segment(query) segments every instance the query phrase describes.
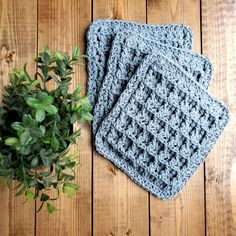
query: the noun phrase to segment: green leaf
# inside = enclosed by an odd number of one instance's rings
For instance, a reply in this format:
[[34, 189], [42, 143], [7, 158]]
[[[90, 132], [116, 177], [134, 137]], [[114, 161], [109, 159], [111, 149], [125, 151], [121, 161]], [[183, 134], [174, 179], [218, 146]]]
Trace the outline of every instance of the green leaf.
[[41, 68], [43, 76], [46, 78], [48, 74], [49, 70], [48, 66], [44, 64], [42, 64]]
[[65, 166], [66, 168], [70, 168], [71, 169], [75, 167], [76, 166], [76, 162], [74, 161], [69, 163], [68, 162]]
[[80, 55], [80, 57], [88, 59], [89, 58], [88, 55]]
[[78, 86], [72, 94], [72, 99], [77, 101], [78, 100], [80, 99], [80, 94], [82, 90], [81, 86], [79, 86], [79, 88]]
[[[65, 177], [66, 181], [71, 181], [75, 180], [75, 177], [73, 172], [71, 169], [72, 174], [63, 173], [64, 177]], [[68, 172], [69, 168], [68, 169], [67, 167], [66, 172]], [[71, 195], [73, 195], [72, 193]], [[76, 189], [75, 190], [76, 192]]]
[[73, 51], [72, 59], [78, 59], [78, 57], [80, 53], [80, 47], [78, 46], [76, 46]]
[[43, 135], [43, 133], [42, 129], [37, 127], [34, 127], [30, 129], [30, 132], [31, 136], [40, 137], [44, 136]]
[[21, 182], [19, 182], [16, 186], [15, 185], [13, 189], [15, 190], [22, 186], [24, 184]]
[[18, 79], [17, 81], [17, 76], [13, 73], [9, 73], [9, 78], [12, 85], [17, 85]]
[[40, 201], [44, 202], [49, 200], [49, 196], [47, 194], [43, 193], [41, 195]]
[[40, 87], [39, 84], [40, 86], [40, 81], [39, 80], [35, 80], [30, 84], [29, 89], [32, 90], [36, 88], [36, 87]]
[[31, 153], [31, 149], [26, 145], [27, 146], [20, 146], [20, 150], [19, 148], [18, 152], [19, 150], [19, 154], [27, 156]]
[[25, 129], [21, 124], [20, 122], [15, 122], [11, 124], [12, 129], [13, 129], [18, 132], [23, 132]]
[[40, 152], [40, 156], [44, 166], [45, 166], [49, 167], [54, 160], [56, 160], [56, 158], [57, 158], [59, 154], [54, 150], [54, 152], [50, 149], [42, 149]]
[[48, 46], [49, 45], [45, 45], [43, 49], [43, 52], [45, 52], [49, 54], [50, 54], [50, 50]]
[[39, 56], [35, 58], [35, 62], [39, 63], [43, 63], [42, 58], [41, 60], [41, 56]]
[[19, 79], [21, 82], [22, 83], [28, 82], [29, 84], [30, 81], [26, 73], [24, 72], [26, 71], [21, 70], [18, 75]]
[[75, 101], [71, 101], [71, 111], [75, 111], [76, 109], [76, 102]]
[[82, 89], [82, 88], [83, 87], [79, 86], [74, 90], [73, 94], [76, 95], [81, 93]]
[[58, 148], [60, 144], [58, 140], [59, 139], [57, 139], [54, 137], [52, 137], [51, 140], [51, 144], [52, 148], [57, 149]]
[[64, 56], [61, 54], [63, 53], [57, 52], [54, 54], [54, 57], [55, 59], [60, 61], [64, 60]]
[[40, 92], [37, 93], [37, 98], [41, 101], [46, 97], [49, 95], [45, 92], [40, 91]]
[[35, 98], [29, 97], [26, 99], [27, 106], [28, 104], [30, 107], [34, 107], [36, 103], [37, 105], [39, 102], [39, 100]]
[[24, 69], [24, 73], [30, 83], [31, 83], [32, 80], [27, 71], [27, 63], [25, 63], [23, 69]]
[[45, 97], [44, 97], [42, 101], [43, 105], [47, 106], [52, 104], [54, 100], [55, 99], [51, 96], [47, 96]]
[[24, 127], [31, 127], [33, 124], [33, 120], [31, 116], [32, 115], [26, 114], [23, 115], [22, 123]]
[[87, 112], [91, 112], [93, 110], [93, 106], [89, 106], [84, 110]]
[[20, 143], [23, 145], [27, 145], [32, 139], [31, 135], [30, 134], [29, 130], [25, 130], [25, 132], [23, 132], [20, 136]]
[[47, 209], [50, 214], [56, 211], [57, 210], [55, 206], [47, 202]]
[[63, 192], [68, 194], [69, 198], [71, 196], [74, 196], [77, 190], [76, 188], [68, 186], [64, 186], [63, 188]]
[[38, 165], [39, 161], [38, 157], [36, 156], [32, 159], [31, 164], [32, 165], [30, 166], [35, 167]]
[[79, 150], [70, 155], [70, 159], [73, 160], [79, 157], [80, 155], [80, 151]]
[[90, 101], [88, 97], [86, 96], [84, 97], [82, 97], [79, 101], [79, 105], [83, 107], [86, 107], [90, 105]]
[[19, 196], [23, 194], [24, 192], [25, 194], [26, 188], [24, 185], [21, 190], [18, 191], [15, 195], [15, 196]]
[[31, 189], [27, 189], [27, 191], [25, 192], [27, 200], [30, 201], [34, 201], [35, 197], [35, 196], [32, 190]]
[[74, 112], [71, 117], [70, 119], [70, 123], [73, 124], [77, 121], [77, 116], [76, 112]]
[[92, 121], [93, 119], [93, 115], [90, 113], [82, 113], [81, 118], [83, 122], [83, 120]]
[[34, 107], [35, 109], [39, 110], [43, 110], [44, 109], [44, 105], [41, 103], [37, 103], [39, 104], [35, 104]]
[[6, 139], [5, 140], [5, 144], [9, 146], [15, 146], [19, 144], [19, 139], [14, 137], [10, 137]]
[[[75, 65], [84, 66], [85, 64], [84, 63], [79, 61], [75, 61], [74, 63]], [[81, 55], [80, 57], [82, 57]]]
[[50, 62], [50, 55], [46, 52], [44, 52], [42, 56], [42, 61], [46, 64], [44, 65], [48, 65]]
[[81, 129], [79, 129], [73, 133], [70, 137], [72, 137], [76, 138], [81, 135]]
[[54, 115], [57, 114], [58, 110], [56, 109], [58, 108], [53, 105], [48, 105], [50, 106], [45, 107], [45, 109], [50, 115]]
[[42, 136], [44, 136], [46, 132], [46, 130], [45, 126], [41, 125], [38, 127], [40, 128], [42, 132]]
[[35, 117], [38, 122], [42, 122], [45, 118], [45, 111], [43, 110], [37, 110], [36, 113]]

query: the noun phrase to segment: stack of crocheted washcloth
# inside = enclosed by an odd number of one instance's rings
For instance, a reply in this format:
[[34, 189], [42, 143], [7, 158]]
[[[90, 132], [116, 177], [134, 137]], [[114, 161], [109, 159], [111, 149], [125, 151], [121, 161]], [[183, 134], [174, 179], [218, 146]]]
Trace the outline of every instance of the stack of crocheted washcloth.
[[148, 25], [115, 20], [99, 20], [91, 24], [87, 33], [87, 52], [89, 57], [88, 70], [89, 75], [88, 88], [91, 101], [94, 106], [94, 112], [93, 131], [95, 135], [95, 145], [98, 152], [111, 161], [129, 176], [135, 182], [161, 199], [169, 199], [174, 197], [183, 187], [199, 166], [205, 159], [229, 120], [229, 113], [227, 107], [208, 93], [208, 89], [212, 76], [213, 70], [212, 65], [208, 58], [191, 51], [193, 44], [193, 33], [188, 27], [181, 25]]

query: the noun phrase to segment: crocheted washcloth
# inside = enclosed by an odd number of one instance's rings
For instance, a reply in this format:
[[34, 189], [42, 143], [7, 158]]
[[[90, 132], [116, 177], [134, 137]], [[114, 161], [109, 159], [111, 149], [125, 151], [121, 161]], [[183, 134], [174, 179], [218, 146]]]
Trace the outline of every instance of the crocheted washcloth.
[[141, 186], [149, 191], [161, 199], [169, 199], [175, 197], [178, 192], [183, 188], [187, 181], [205, 159], [219, 136], [222, 132], [229, 118], [228, 109], [214, 98], [209, 96], [205, 88], [198, 83], [182, 69], [168, 59], [157, 51], [147, 56], [141, 64], [136, 73], [131, 79], [113, 109], [102, 123], [96, 135], [95, 140], [97, 151], [105, 157], [110, 160]]
[[88, 72], [89, 76], [88, 85], [88, 91], [90, 94], [90, 99], [92, 104], [95, 105], [100, 87], [103, 81], [104, 77], [106, 73], [106, 65], [111, 47], [112, 41], [117, 33], [125, 30], [129, 30], [137, 32], [142, 32], [146, 37], [150, 37], [154, 38], [158, 42], [176, 47], [188, 49], [192, 49], [193, 45], [193, 34], [190, 28], [182, 25], [149, 25], [129, 22], [117, 20], [98, 20], [91, 24], [87, 33], [87, 53], [89, 57], [88, 66]]
[[147, 39], [140, 34], [135, 34], [129, 31], [125, 31], [117, 35], [113, 42], [113, 44], [109, 59], [107, 64], [108, 68], [106, 76], [100, 90], [98, 100], [94, 108], [93, 130], [95, 134], [101, 122], [107, 115], [115, 104], [127, 83], [134, 73], [136, 69], [147, 54], [149, 54], [153, 49], [157, 49], [166, 56], [178, 64], [206, 89], [208, 88], [212, 76], [213, 68], [211, 63], [208, 58], [202, 56], [187, 50], [180, 49], [169, 46], [165, 44], [157, 43], [153, 40]]

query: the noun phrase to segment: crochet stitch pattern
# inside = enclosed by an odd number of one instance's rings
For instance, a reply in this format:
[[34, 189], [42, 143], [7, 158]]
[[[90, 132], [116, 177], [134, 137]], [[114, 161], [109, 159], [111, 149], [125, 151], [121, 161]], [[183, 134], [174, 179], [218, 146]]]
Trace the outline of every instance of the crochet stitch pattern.
[[208, 94], [205, 87], [192, 78], [189, 74], [175, 63], [157, 51], [155, 51], [151, 54], [146, 56], [129, 82], [112, 110], [100, 126], [95, 138], [96, 147], [98, 152], [111, 161], [128, 175], [132, 179], [141, 186], [156, 196], [161, 199], [169, 199], [174, 198], [205, 159], [226, 125], [229, 119], [229, 113], [226, 106]]
[[120, 20], [97, 20], [91, 24], [87, 33], [87, 55], [89, 56], [88, 67], [88, 73], [89, 77], [88, 84], [88, 91], [90, 95], [91, 104], [95, 105], [98, 95], [101, 86], [106, 72], [106, 66], [109, 54], [111, 48], [112, 42], [117, 33], [122, 31], [129, 30], [137, 32], [141, 32], [148, 38], [155, 38], [156, 42], [167, 44], [174, 47], [188, 49], [192, 49], [193, 45], [193, 34], [190, 28], [179, 24], [165, 25], [149, 25], [138, 23], [128, 22]]
[[108, 67], [106, 76], [100, 90], [98, 100], [94, 109], [94, 113], [93, 130], [95, 134], [101, 122], [108, 114], [125, 88], [127, 83], [134, 73], [136, 69], [145, 56], [150, 53], [154, 49], [158, 49], [158, 52], [160, 52], [173, 61], [178, 64], [206, 89], [208, 88], [211, 80], [213, 69], [212, 64], [207, 57], [202, 56], [187, 50], [179, 49], [166, 44], [162, 44], [150, 39], [146, 39], [142, 34], [135, 34], [129, 31], [125, 31], [117, 34], [116, 38], [114, 39], [112, 48], [107, 65]]

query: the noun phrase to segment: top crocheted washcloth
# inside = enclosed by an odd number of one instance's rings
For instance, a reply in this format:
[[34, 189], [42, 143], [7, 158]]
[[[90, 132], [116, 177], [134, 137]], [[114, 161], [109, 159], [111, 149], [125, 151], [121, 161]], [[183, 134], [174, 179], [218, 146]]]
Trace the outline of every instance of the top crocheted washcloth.
[[147, 39], [141, 34], [133, 33], [129, 31], [118, 33], [113, 42], [113, 44], [109, 59], [107, 63], [108, 69], [103, 83], [100, 89], [98, 100], [94, 108], [93, 130], [95, 134], [101, 122], [107, 115], [113, 107], [123, 90], [124, 90], [127, 83], [134, 73], [136, 69], [147, 54], [148, 54], [154, 49], [156, 49], [174, 62], [178, 64], [187, 72], [199, 83], [205, 88], [207, 89], [209, 86], [213, 71], [213, 67], [208, 58], [189, 51], [172, 47], [165, 44], [157, 43], [153, 40]]
[[155, 38], [156, 41], [161, 43], [170, 45], [174, 47], [189, 49], [192, 49], [193, 45], [193, 34], [190, 28], [182, 25], [148, 25], [139, 23], [135, 23], [118, 20], [98, 20], [91, 24], [87, 33], [87, 53], [89, 57], [88, 66], [88, 72], [89, 76], [88, 85], [88, 91], [90, 94], [90, 99], [92, 104], [95, 105], [100, 87], [103, 81], [104, 77], [106, 73], [106, 65], [111, 47], [112, 41], [117, 33], [125, 30], [129, 30], [137, 32], [142, 32], [146, 37], [150, 37]]
[[229, 118], [228, 109], [214, 98], [208, 95], [207, 91], [192, 78], [182, 69], [158, 52], [152, 54], [147, 56], [141, 64], [136, 73], [131, 79], [115, 106], [100, 126], [95, 138], [96, 147], [99, 153], [110, 160], [141, 186], [149, 191], [161, 199], [169, 199], [175, 197], [178, 192], [183, 188], [187, 181], [205, 159], [219, 136], [222, 132]]

